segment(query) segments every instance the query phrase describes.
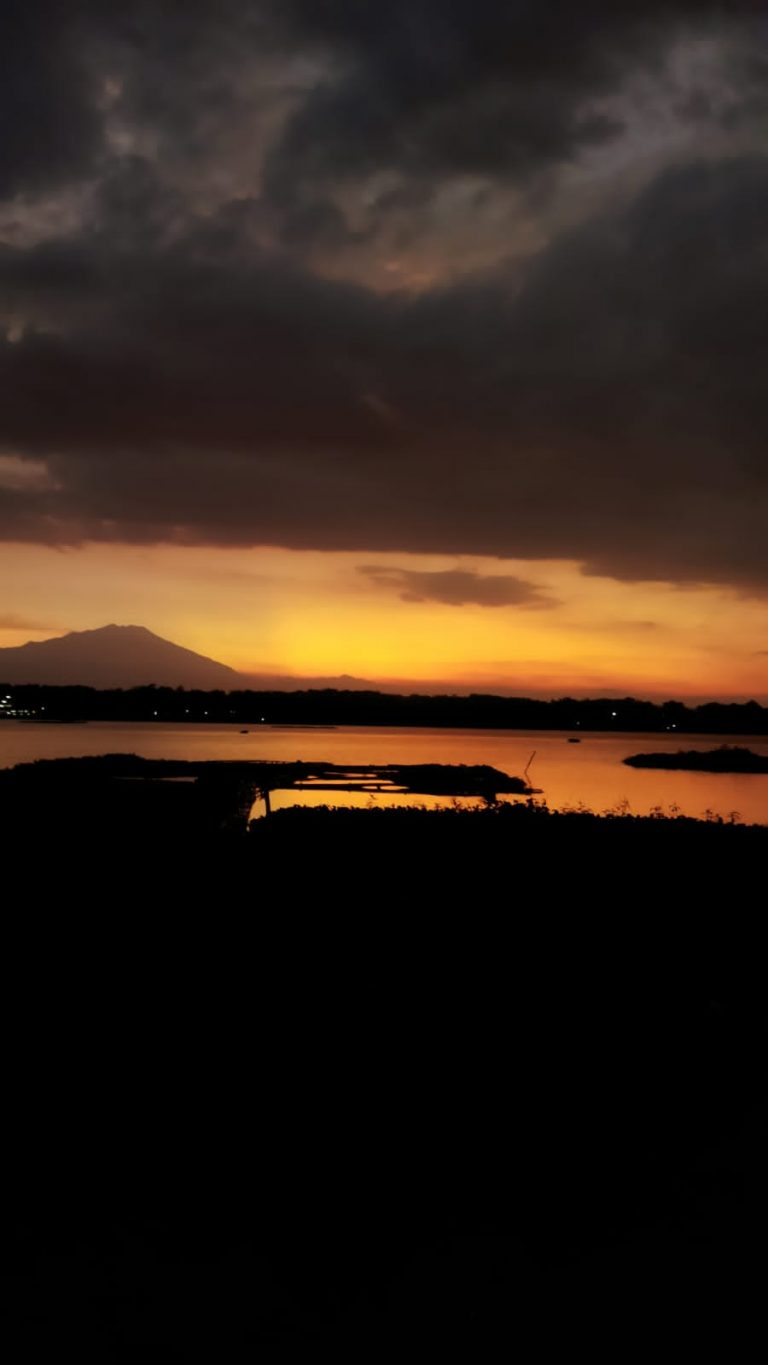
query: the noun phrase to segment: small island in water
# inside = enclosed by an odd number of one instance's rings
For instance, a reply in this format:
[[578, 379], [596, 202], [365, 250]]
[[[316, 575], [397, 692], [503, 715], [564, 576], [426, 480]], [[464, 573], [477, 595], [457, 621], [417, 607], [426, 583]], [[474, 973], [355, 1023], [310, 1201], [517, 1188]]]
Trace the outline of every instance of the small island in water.
[[632, 755], [622, 761], [629, 766], [641, 768], [699, 771], [710, 773], [768, 773], [768, 757], [738, 746], [723, 745], [713, 750], [679, 750], [675, 752], [658, 752]]

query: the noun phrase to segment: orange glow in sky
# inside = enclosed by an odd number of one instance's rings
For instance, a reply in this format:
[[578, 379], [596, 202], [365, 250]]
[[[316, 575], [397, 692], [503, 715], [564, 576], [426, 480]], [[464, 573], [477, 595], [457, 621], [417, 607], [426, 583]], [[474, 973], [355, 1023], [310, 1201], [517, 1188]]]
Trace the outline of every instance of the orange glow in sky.
[[[0, 572], [14, 611], [0, 615], [0, 647], [111, 623], [143, 625], [169, 639], [245, 672], [323, 678], [349, 674], [374, 682], [431, 684], [559, 695], [613, 691], [640, 696], [768, 698], [765, 603], [721, 588], [621, 582], [581, 574], [577, 565], [563, 561], [508, 561], [427, 556], [108, 545], [63, 550], [7, 543], [0, 547]], [[507, 574], [534, 583], [544, 601], [495, 606], [428, 600], [405, 600], [393, 574], [446, 574], [458, 571], [476, 574], [481, 580]], [[373, 563], [377, 575], [361, 571]]]

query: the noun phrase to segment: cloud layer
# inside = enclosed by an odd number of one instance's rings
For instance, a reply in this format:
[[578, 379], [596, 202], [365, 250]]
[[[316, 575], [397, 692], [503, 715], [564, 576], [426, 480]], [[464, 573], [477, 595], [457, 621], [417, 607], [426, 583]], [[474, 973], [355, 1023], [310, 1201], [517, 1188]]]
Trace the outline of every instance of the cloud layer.
[[521, 606], [541, 608], [557, 606], [556, 599], [542, 591], [536, 584], [512, 575], [485, 575], [471, 570], [421, 571], [379, 566], [361, 566], [359, 571], [377, 585], [397, 591], [403, 601], [416, 603], [431, 602], [454, 606], [473, 605], [488, 607]]
[[[766, 87], [757, 42], [766, 27], [757, 4], [494, 5], [420, 0], [375, 7], [346, 3], [225, 4], [201, 9], [126, 3], [117, 18], [84, 0], [65, 8], [36, 2], [12, 8], [15, 53], [0, 97], [16, 131], [0, 153], [0, 470], [0, 535], [49, 543], [101, 540], [282, 546], [577, 559], [590, 571], [630, 579], [716, 581], [762, 592], [768, 584], [766, 406], [768, 160], [762, 153]], [[464, 592], [516, 592], [517, 579], [425, 583], [388, 580], [401, 591], [448, 602]]]

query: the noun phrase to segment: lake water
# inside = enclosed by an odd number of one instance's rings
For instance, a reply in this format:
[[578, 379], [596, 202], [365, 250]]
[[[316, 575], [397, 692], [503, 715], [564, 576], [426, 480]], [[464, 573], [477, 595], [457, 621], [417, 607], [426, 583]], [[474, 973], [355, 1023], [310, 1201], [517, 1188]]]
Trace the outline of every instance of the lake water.
[[[83, 725], [59, 725], [6, 721], [0, 723], [0, 768], [44, 758], [121, 753], [172, 759], [320, 760], [337, 764], [418, 763], [489, 764], [511, 775], [521, 775], [530, 760], [529, 781], [553, 810], [583, 805], [600, 813], [627, 804], [632, 813], [647, 813], [658, 807], [701, 818], [709, 811], [726, 819], [736, 812], [742, 821], [768, 824], [768, 775], [716, 774], [631, 769], [620, 761], [632, 753], [686, 748], [709, 749], [725, 742], [741, 744], [768, 756], [768, 740], [764, 738], [583, 733], [580, 744], [570, 744], [565, 733], [408, 728], [343, 727], [331, 730], [255, 726], [246, 734], [228, 725], [144, 723], [91, 723]], [[272, 806], [329, 803], [329, 793], [277, 793]], [[393, 804], [394, 798], [340, 794], [335, 804]], [[425, 798], [409, 798], [422, 805]]]

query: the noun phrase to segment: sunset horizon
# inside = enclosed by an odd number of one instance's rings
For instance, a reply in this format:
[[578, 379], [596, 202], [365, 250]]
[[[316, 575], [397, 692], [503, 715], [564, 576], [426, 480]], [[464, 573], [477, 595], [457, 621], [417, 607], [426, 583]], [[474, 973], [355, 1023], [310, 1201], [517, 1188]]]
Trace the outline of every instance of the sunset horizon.
[[[722, 586], [623, 581], [586, 573], [567, 561], [503, 560], [487, 557], [381, 554], [375, 557], [349, 552], [88, 545], [64, 549], [0, 546], [0, 574], [13, 575], [15, 611], [0, 614], [0, 650], [111, 623], [142, 625], [168, 639], [224, 663], [241, 674], [306, 679], [349, 675], [391, 688], [485, 690], [536, 696], [624, 695], [654, 699], [768, 701], [768, 651], [764, 650], [765, 607], [760, 595]], [[58, 613], [49, 612], [53, 582]]]
[[[128, 2], [123, 16], [80, 3], [56, 13], [14, 7], [10, 31], [21, 57], [5, 84], [13, 131], [0, 164], [0, 584], [0, 648], [114, 620], [134, 620], [242, 671], [542, 691], [768, 699], [768, 514], [764, 230], [768, 185], [764, 140], [765, 86], [758, 56], [766, 27], [752, 3], [559, 7], [550, 27], [526, 5], [318, 5], [231, 0], [186, 16], [182, 6]], [[36, 119], [12, 115], [28, 78]]]
[[[605, 698], [646, 700], [656, 703], [675, 700], [694, 705], [711, 702], [767, 704], [768, 695], [746, 689], [713, 693], [682, 685], [636, 688], [637, 676], [600, 678], [575, 682], [560, 681], [554, 671], [551, 680], [519, 665], [511, 665], [506, 669], [499, 663], [493, 671], [464, 676], [458, 672], [448, 676], [427, 673], [412, 676], [360, 673], [341, 664], [337, 667], [328, 666], [323, 672], [302, 671], [290, 672], [276, 663], [242, 667], [199, 644], [191, 646], [187, 640], [164, 636], [142, 622], [124, 620], [82, 626], [75, 630], [60, 629], [55, 632], [39, 629], [30, 634], [18, 628], [18, 641], [12, 646], [0, 645], [0, 682], [4, 681], [3, 666], [5, 650], [72, 636], [97, 635], [109, 628], [139, 629], [185, 650], [190, 650], [232, 670], [231, 690], [240, 688], [289, 690], [315, 687], [363, 687], [394, 692], [420, 692], [426, 695], [484, 693], [502, 696], [554, 700], [570, 697], [581, 700]], [[20, 674], [10, 682], [44, 682], [54, 687], [58, 681], [54, 671], [49, 675], [25, 679]], [[91, 681], [85, 670], [80, 685], [98, 687], [98, 682]], [[145, 683], [163, 686], [154, 678], [147, 675]]]

